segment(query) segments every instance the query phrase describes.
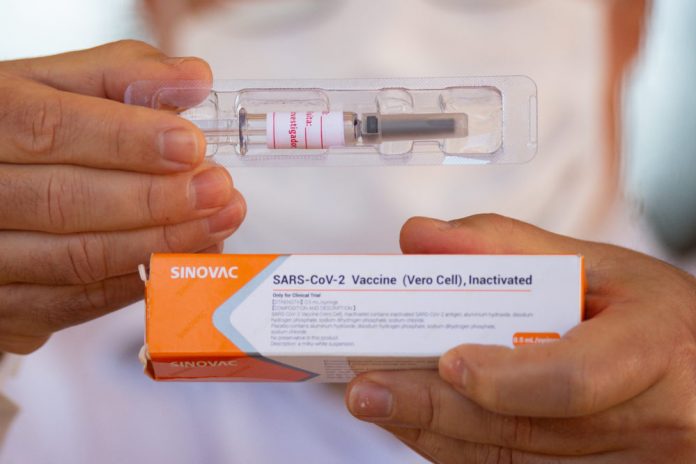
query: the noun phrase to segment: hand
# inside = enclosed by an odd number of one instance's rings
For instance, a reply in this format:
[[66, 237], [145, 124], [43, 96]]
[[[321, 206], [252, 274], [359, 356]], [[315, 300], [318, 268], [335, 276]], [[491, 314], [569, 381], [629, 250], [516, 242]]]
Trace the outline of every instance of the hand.
[[654, 258], [613, 246], [576, 240], [546, 232], [529, 225], [498, 216], [482, 215], [448, 223], [421, 218], [408, 221], [402, 229], [401, 244], [405, 253], [526, 254], [579, 253], [585, 255], [588, 284], [586, 303], [587, 319], [556, 343], [509, 348], [496, 346], [460, 345], [441, 357], [438, 371], [375, 372], [361, 375], [348, 386], [346, 402], [354, 416], [382, 426], [424, 456], [438, 463], [504, 464], [583, 464], [696, 463], [696, 279]]
[[54, 331], [92, 319], [142, 298], [143, 286], [136, 273], [138, 264], [147, 263], [151, 252], [177, 252], [218, 251], [221, 242], [239, 226], [245, 214], [245, 204], [224, 168], [204, 162], [205, 139], [194, 125], [171, 113], [121, 104], [126, 87], [135, 80], [212, 80], [208, 64], [198, 59], [169, 58], [142, 42], [124, 41], [89, 50], [43, 58], [0, 63], [0, 351], [27, 353], [41, 346]]

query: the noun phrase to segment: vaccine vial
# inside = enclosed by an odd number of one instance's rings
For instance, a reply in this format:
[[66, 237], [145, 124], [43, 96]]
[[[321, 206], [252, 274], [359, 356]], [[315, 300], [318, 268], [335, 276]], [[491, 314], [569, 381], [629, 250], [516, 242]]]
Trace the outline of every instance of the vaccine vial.
[[192, 120], [206, 135], [218, 141], [222, 139], [237, 146], [240, 154], [245, 155], [251, 146], [262, 145], [271, 150], [321, 150], [333, 147], [376, 146], [384, 142], [403, 141], [435, 141], [466, 137], [468, 133], [468, 119], [465, 113], [382, 114], [374, 113], [337, 112], [301, 111], [259, 113], [250, 114], [243, 107], [239, 112], [239, 118], [210, 120]]

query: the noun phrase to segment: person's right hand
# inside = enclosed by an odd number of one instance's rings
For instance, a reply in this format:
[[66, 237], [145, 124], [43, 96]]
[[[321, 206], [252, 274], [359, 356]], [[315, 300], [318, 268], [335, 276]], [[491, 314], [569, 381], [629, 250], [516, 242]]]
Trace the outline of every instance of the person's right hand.
[[27, 353], [39, 348], [54, 331], [95, 318], [142, 298], [144, 287], [137, 274], [137, 265], [148, 261], [151, 252], [184, 252], [219, 251], [221, 242], [235, 231], [243, 219], [247, 208], [226, 170], [204, 161], [205, 138], [193, 125], [172, 113], [121, 104], [127, 85], [136, 80], [212, 80], [208, 64], [196, 58], [170, 58], [142, 42], [123, 41], [88, 50], [49, 57], [0, 63], [0, 351]]

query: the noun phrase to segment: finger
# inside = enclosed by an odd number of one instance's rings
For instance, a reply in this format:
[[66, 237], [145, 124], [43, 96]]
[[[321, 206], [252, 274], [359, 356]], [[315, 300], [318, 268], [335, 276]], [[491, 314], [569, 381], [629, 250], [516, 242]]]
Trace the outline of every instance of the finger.
[[385, 430], [393, 434], [398, 440], [420, 456], [430, 462], [435, 463], [437, 462], [436, 457], [426, 454], [426, 452], [407, 442], [397, 434], [401, 430], [398, 428], [387, 426], [380, 426]]
[[206, 163], [194, 171], [166, 176], [61, 166], [4, 166], [0, 171], [0, 222], [3, 229], [42, 231], [56, 233], [63, 233], [136, 229], [168, 224], [174, 224], [208, 216], [229, 203], [235, 197], [230, 176], [224, 168]]
[[239, 193], [235, 191], [235, 197], [226, 207], [209, 217], [178, 224], [118, 232], [60, 235], [20, 232], [0, 232], [0, 284], [21, 282], [54, 285], [87, 284], [104, 280], [108, 278], [133, 273], [141, 263], [148, 263], [151, 253], [191, 253], [203, 250], [208, 253], [219, 253], [220, 242], [233, 233], [241, 223], [245, 214], [245, 204]]
[[[133, 82], [144, 80], [153, 81], [168, 81], [187, 80], [212, 83], [212, 73], [208, 63], [198, 58], [168, 57], [157, 49], [143, 42], [131, 40], [124, 40], [89, 49], [40, 58], [12, 61], [0, 63], [0, 72], [10, 73], [41, 82], [52, 87], [73, 93], [77, 93], [119, 101], [123, 101], [126, 90]], [[191, 93], [185, 94], [185, 101], [170, 101], [171, 106], [184, 107], [198, 103], [208, 92], [200, 92], [197, 99], [191, 100]]]
[[584, 264], [588, 287], [586, 297], [586, 316], [591, 317], [602, 310], [606, 301], [604, 289], [611, 288], [618, 277], [625, 273], [614, 273], [620, 258], [635, 261], [634, 254], [627, 253], [622, 249], [592, 242], [587, 242], [555, 234], [513, 219], [494, 214], [482, 214], [456, 220], [448, 221], [419, 217], [409, 219], [401, 229], [400, 242], [403, 252], [409, 254], [578, 254], [585, 256]]
[[58, 91], [40, 84], [15, 78], [0, 80], [0, 149], [0, 162], [23, 164], [70, 164], [102, 168], [161, 173], [187, 171], [205, 159], [205, 137], [192, 123], [171, 113], [124, 105], [116, 102]]
[[143, 283], [138, 274], [135, 273], [105, 280], [94, 284], [70, 286], [45, 286], [29, 284], [13, 284], [0, 287], [0, 352], [27, 353], [36, 349], [54, 332], [104, 315], [142, 299], [144, 291]]
[[433, 254], [442, 253], [465, 254], [576, 254], [580, 253], [590, 258], [601, 252], [604, 245], [578, 240], [552, 233], [523, 222], [495, 214], [480, 214], [457, 220], [447, 221], [421, 217], [410, 218], [403, 226], [400, 235], [400, 244], [404, 253], [415, 254]]
[[589, 317], [601, 311], [606, 300], [604, 297], [607, 290], [621, 290], [614, 284], [633, 280], [630, 270], [643, 268], [649, 258], [633, 251], [605, 244], [579, 240], [549, 232], [526, 223], [495, 214], [480, 214], [457, 220], [448, 221], [419, 217], [411, 218], [403, 225], [400, 235], [400, 242], [403, 253], [411, 254], [579, 254], [585, 257], [584, 266], [587, 272], [587, 313]]
[[224, 242], [221, 242], [216, 244], [198, 251], [197, 253], [200, 254], [218, 254], [222, 252], [224, 247]]
[[443, 436], [426, 430], [401, 428], [387, 426], [383, 427], [413, 449], [436, 463], [451, 464], [512, 464], [516, 463], [533, 464], [617, 464], [627, 462], [617, 453], [607, 453], [588, 455], [579, 457], [536, 454], [513, 449], [477, 443], [472, 443]]
[[611, 427], [620, 421], [598, 417], [563, 419], [539, 419], [516, 416], [505, 416], [490, 412], [463, 396], [442, 380], [435, 371], [413, 371], [375, 372], [362, 375], [349, 384], [346, 401], [349, 409], [357, 418], [385, 426], [419, 429], [458, 440], [519, 450], [534, 453], [564, 455], [582, 455], [619, 449], [626, 430]]
[[539, 345], [527, 345], [511, 349], [503, 347], [478, 345], [461, 345], [442, 356], [439, 363], [440, 375], [461, 393], [487, 409], [500, 414], [542, 417], [573, 417], [594, 414], [624, 402], [649, 389], [666, 374], [673, 348], [664, 345], [664, 340], [679, 340], [681, 336], [658, 322], [650, 312], [638, 312], [629, 304], [617, 305], [569, 331], [559, 342]]

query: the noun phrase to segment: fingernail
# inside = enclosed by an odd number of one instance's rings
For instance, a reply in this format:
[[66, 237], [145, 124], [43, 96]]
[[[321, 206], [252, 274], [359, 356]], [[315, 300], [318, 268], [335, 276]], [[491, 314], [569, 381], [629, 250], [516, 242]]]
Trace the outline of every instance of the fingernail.
[[162, 59], [162, 63], [164, 63], [173, 66], [177, 66], [191, 59], [188, 57], [166, 57]]
[[207, 220], [208, 222], [209, 233], [214, 234], [219, 232], [235, 230], [241, 221], [240, 216], [240, 206], [235, 202], [226, 207], [213, 215]]
[[445, 380], [454, 385], [462, 386], [462, 387], [466, 385], [468, 374], [468, 370], [463, 359], [456, 357], [443, 360], [441, 372], [442, 376]]
[[429, 221], [436, 227], [441, 230], [443, 230], [448, 229], [453, 227], [453, 223], [448, 221], [441, 220], [436, 218], [424, 218]]
[[433, 223], [441, 230], [447, 230], [453, 228], [456, 224], [452, 221], [446, 221], [438, 219], [432, 219]]
[[354, 415], [365, 418], [386, 418], [390, 416], [392, 411], [393, 398], [391, 392], [386, 388], [373, 382], [363, 381], [354, 385], [350, 391], [348, 405], [350, 410]]
[[192, 180], [190, 188], [194, 203], [194, 207], [199, 210], [203, 210], [223, 206], [230, 202], [232, 187], [231, 180], [225, 171], [221, 168], [212, 168], [203, 171], [195, 175]]
[[193, 131], [186, 129], [171, 129], [161, 133], [159, 137], [159, 145], [160, 153], [163, 159], [188, 166], [195, 164], [200, 158], [198, 147], [198, 139], [196, 135]]

